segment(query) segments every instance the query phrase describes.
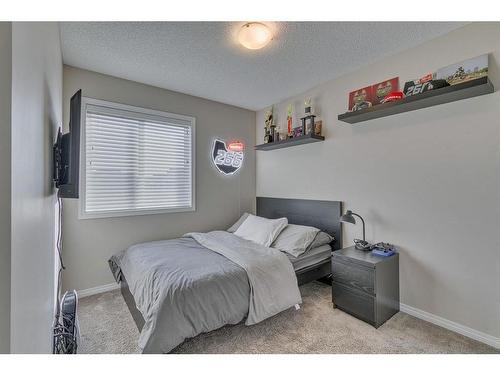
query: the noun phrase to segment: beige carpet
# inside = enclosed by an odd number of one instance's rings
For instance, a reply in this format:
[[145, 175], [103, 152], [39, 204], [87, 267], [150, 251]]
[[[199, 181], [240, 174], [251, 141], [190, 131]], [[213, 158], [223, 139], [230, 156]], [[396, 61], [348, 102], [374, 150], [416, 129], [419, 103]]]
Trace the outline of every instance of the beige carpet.
[[[500, 351], [486, 345], [400, 312], [378, 329], [377, 329], [337, 309], [332, 309], [330, 289], [327, 285], [315, 282], [301, 287], [303, 302], [302, 308], [297, 311], [291, 309], [254, 326], [237, 325], [224, 327], [216, 331], [198, 336], [185, 342], [174, 350], [174, 353], [499, 353]], [[81, 331], [80, 353], [139, 353], [136, 343], [139, 334], [120, 292], [116, 290], [80, 299], [79, 316]]]

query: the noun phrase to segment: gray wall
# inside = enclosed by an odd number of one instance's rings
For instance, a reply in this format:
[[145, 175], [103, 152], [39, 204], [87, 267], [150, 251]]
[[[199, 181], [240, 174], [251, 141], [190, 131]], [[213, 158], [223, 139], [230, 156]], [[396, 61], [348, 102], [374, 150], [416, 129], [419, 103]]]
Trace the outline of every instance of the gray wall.
[[11, 198], [11, 93], [12, 33], [12, 23], [0, 22], [0, 134], [0, 240], [0, 353], [9, 353], [10, 344], [10, 271], [11, 209], [10, 203]]
[[[187, 115], [196, 116], [196, 211], [192, 212], [82, 220], [78, 220], [78, 200], [64, 200], [63, 238], [64, 256], [68, 269], [64, 277], [64, 288], [81, 290], [111, 283], [113, 279], [108, 268], [107, 261], [111, 255], [135, 243], [177, 237], [189, 231], [204, 231], [229, 227], [244, 211], [253, 210], [255, 198], [255, 163], [253, 150], [255, 135], [255, 112], [134, 82], [71, 67], [64, 67], [64, 124], [68, 123], [69, 111], [68, 104], [71, 96], [81, 87], [84, 96]], [[243, 166], [236, 176], [225, 177], [215, 170], [209, 157], [211, 145], [215, 136], [227, 139], [241, 138], [246, 144], [247, 150]]]
[[[490, 76], [500, 89], [500, 24], [472, 24], [415, 48], [380, 61], [277, 104], [279, 125], [284, 123], [287, 104], [292, 101], [301, 112], [304, 98], [311, 97], [320, 111], [326, 138], [325, 142], [269, 152], [257, 152], [257, 196], [342, 200], [346, 208], [359, 212], [366, 219], [368, 240], [374, 242], [383, 241], [397, 244], [401, 254], [400, 262], [401, 302], [499, 338], [500, 334], [500, 244], [498, 238], [500, 223], [500, 92], [475, 98], [353, 125], [338, 122], [337, 115], [346, 111], [349, 91], [399, 75], [402, 83], [449, 64], [485, 53], [492, 52]], [[354, 237], [360, 237], [361, 226], [344, 226], [344, 245], [350, 245]], [[263, 110], [257, 113], [257, 144], [263, 140], [264, 114]]]
[[54, 23], [13, 23], [12, 32], [12, 222], [11, 285], [11, 353], [51, 353], [53, 319], [54, 315], [56, 278], [55, 235], [55, 192], [51, 181], [52, 167], [52, 146], [57, 128], [62, 122], [62, 59], [59, 36], [59, 26]]

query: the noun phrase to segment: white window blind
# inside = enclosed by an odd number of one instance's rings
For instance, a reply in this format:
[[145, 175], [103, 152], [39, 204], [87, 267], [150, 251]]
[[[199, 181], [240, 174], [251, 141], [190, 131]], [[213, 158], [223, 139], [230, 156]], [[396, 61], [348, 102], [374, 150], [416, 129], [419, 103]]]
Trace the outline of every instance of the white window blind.
[[193, 164], [194, 118], [88, 99], [84, 101], [85, 121], [85, 166], [82, 171], [85, 175], [84, 188], [84, 206], [83, 217], [121, 216], [139, 214], [194, 210], [194, 168]]

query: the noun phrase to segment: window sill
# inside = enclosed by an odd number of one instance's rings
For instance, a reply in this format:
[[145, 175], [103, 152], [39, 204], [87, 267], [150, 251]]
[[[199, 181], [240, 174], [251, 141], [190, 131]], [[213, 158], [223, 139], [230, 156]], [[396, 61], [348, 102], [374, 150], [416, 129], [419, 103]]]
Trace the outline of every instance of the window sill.
[[107, 211], [101, 212], [91, 212], [93, 213], [79, 211], [78, 220], [95, 219], [121, 217], [138, 216], [151, 215], [166, 214], [188, 212], [195, 212], [195, 206], [191, 207], [183, 207], [168, 209], [158, 209], [136, 210]]

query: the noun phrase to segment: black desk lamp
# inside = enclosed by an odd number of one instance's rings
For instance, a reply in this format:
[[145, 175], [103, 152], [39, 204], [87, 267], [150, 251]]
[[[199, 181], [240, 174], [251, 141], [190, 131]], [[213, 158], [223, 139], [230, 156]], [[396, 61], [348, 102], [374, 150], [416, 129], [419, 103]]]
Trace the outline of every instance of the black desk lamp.
[[358, 239], [354, 239], [355, 246], [357, 249], [362, 250], [370, 250], [370, 246], [371, 246], [365, 239], [365, 223], [362, 217], [359, 215], [355, 213], [350, 210], [347, 210], [345, 214], [340, 217], [340, 221], [343, 222], [347, 223], [356, 224], [356, 220], [355, 220], [354, 216], [356, 216], [362, 221], [363, 231], [363, 236], [362, 240]]

